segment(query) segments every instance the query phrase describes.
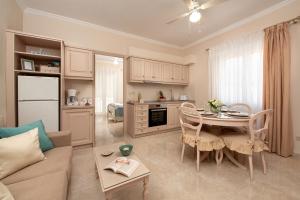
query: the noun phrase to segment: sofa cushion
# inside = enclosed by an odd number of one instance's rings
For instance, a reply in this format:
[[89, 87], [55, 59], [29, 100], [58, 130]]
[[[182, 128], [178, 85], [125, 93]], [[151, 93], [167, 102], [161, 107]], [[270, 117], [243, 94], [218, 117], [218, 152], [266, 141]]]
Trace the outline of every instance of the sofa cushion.
[[27, 124], [19, 127], [13, 128], [0, 128], [0, 138], [4, 138], [13, 136], [26, 132], [35, 128], [38, 128], [39, 140], [40, 144], [40, 148], [41, 148], [43, 152], [48, 150], [54, 148], [54, 146], [52, 142], [47, 135], [45, 131], [45, 128], [43, 122], [40, 120], [29, 124]]
[[46, 152], [45, 153], [46, 159], [35, 164], [27, 167], [1, 180], [4, 184], [10, 184], [36, 177], [41, 176], [48, 173], [56, 172], [62, 170], [64, 170], [68, 177], [70, 177], [71, 169], [72, 147], [70, 146], [66, 146], [68, 147], [60, 147], [52, 149]]
[[0, 139], [0, 179], [1, 179], [23, 168], [31, 165], [40, 161], [44, 159], [44, 155], [39, 147], [38, 130], [36, 127], [35, 129], [31, 130], [19, 135], [14, 136], [7, 138]]
[[4, 184], [0, 182], [0, 200], [15, 200], [12, 195], [8, 189]]
[[68, 181], [67, 176], [65, 171], [58, 171], [60, 172], [51, 173], [23, 181], [12, 184], [7, 185], [8, 188], [16, 200], [63, 200], [67, 199], [67, 195]]

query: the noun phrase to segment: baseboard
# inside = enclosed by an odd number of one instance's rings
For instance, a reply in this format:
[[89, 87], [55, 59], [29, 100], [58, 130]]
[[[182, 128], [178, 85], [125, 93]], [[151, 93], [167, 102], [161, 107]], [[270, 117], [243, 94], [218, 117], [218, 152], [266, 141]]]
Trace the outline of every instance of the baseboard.
[[294, 153], [296, 154], [300, 154], [300, 136], [296, 136], [295, 138], [294, 147]]

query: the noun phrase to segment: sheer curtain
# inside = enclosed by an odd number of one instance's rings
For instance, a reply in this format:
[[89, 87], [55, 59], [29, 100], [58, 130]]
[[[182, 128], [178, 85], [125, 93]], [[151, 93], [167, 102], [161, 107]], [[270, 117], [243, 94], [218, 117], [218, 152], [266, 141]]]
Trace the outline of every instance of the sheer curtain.
[[262, 110], [263, 98], [263, 37], [264, 39], [263, 31], [257, 32], [238, 38], [234, 40], [225, 42], [217, 46], [213, 47], [209, 50], [209, 61], [210, 97], [221, 100], [224, 104], [243, 103], [250, 105], [254, 112]]
[[122, 64], [115, 65], [111, 63], [107, 62], [97, 62], [96, 60], [95, 71], [95, 97], [96, 95], [95, 104], [95, 110], [96, 114], [105, 114], [107, 109], [107, 105], [111, 103], [123, 103], [123, 69]]

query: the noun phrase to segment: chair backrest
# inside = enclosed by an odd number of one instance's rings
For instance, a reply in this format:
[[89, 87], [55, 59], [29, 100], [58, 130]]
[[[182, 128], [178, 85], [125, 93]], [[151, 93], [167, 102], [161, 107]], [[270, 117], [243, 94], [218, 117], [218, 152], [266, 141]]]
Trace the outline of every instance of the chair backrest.
[[182, 132], [184, 135], [187, 129], [189, 129], [194, 130], [197, 137], [198, 136], [199, 136], [201, 128], [202, 128], [202, 117], [200, 113], [201, 112], [198, 112], [196, 107], [195, 105], [191, 103], [186, 102], [182, 104], [181, 105], [179, 109], [180, 113], [179, 115]]
[[248, 104], [240, 103], [234, 103], [236, 104], [232, 104], [228, 106], [227, 107], [232, 110], [236, 110], [242, 112], [247, 112], [249, 115], [253, 113], [252, 109]]
[[[268, 133], [269, 125], [273, 112], [271, 109], [268, 109], [251, 115], [251, 117], [249, 121], [249, 130], [252, 142], [254, 139], [259, 138], [263, 140], [265, 140], [266, 136]], [[260, 120], [264, 120], [263, 126], [262, 126], [258, 128], [258, 123], [260, 123]]]

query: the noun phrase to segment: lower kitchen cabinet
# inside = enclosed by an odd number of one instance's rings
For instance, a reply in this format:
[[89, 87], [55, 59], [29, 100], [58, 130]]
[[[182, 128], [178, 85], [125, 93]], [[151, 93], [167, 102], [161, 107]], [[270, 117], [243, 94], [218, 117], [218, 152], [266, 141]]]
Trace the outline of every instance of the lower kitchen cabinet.
[[82, 108], [84, 109], [67, 109], [63, 110], [62, 115], [62, 130], [70, 130], [72, 134], [72, 146], [84, 145], [89, 144], [93, 144], [94, 138], [94, 109], [88, 109]]
[[179, 108], [180, 104], [168, 104], [167, 107], [167, 113], [168, 111], [167, 118], [168, 116], [167, 121], [167, 127], [170, 128], [175, 128], [180, 127], [179, 112]]
[[128, 107], [128, 133], [134, 137], [135, 137], [146, 134], [154, 134], [154, 133], [166, 131], [181, 127], [180, 126], [179, 115], [179, 111], [178, 109], [180, 105], [181, 104], [173, 103], [164, 103], [167, 104], [167, 124], [158, 126], [149, 127], [149, 105], [143, 104], [129, 104]]

